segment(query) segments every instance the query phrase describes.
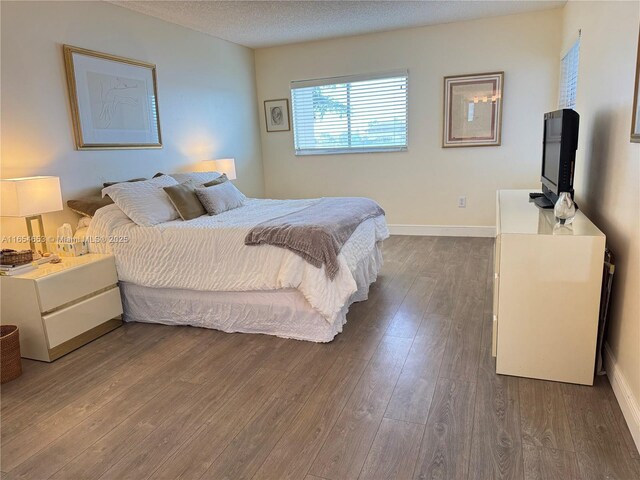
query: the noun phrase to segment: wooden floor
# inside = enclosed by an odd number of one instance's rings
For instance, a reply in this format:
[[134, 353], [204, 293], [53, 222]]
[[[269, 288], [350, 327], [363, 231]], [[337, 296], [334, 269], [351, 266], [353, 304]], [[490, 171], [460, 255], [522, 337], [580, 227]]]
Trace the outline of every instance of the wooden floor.
[[315, 344], [258, 335], [228, 334], [198, 328], [129, 324], [50, 364], [25, 361], [23, 377], [2, 387], [1, 469], [3, 479], [175, 479], [401, 479], [553, 479], [640, 478], [640, 459], [605, 376], [597, 378], [594, 388], [496, 375], [490, 351], [492, 239], [393, 237], [385, 243], [385, 266], [367, 301], [353, 306], [344, 332], [329, 344]]

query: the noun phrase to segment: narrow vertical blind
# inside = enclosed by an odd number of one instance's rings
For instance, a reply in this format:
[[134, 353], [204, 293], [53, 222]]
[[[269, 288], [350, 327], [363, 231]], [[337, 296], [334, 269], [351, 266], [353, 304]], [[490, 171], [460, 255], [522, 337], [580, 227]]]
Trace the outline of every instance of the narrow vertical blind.
[[407, 150], [407, 91], [408, 75], [406, 71], [374, 75], [341, 77], [291, 82], [292, 107], [295, 153], [299, 155], [364, 152], [395, 151]]
[[570, 49], [562, 59], [561, 64], [561, 72], [559, 102], [559, 108], [575, 108], [577, 88], [579, 63], [580, 41], [580, 36]]

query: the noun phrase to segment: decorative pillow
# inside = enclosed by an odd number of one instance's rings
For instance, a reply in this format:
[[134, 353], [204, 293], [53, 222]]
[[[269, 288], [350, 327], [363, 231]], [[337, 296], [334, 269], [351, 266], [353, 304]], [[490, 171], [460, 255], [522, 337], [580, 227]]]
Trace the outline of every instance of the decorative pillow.
[[175, 173], [170, 175], [179, 183], [182, 183], [188, 180], [193, 180], [197, 186], [202, 186], [204, 183], [209, 182], [220, 177], [222, 175], [217, 172], [190, 172], [186, 173]]
[[103, 189], [102, 196], [109, 195], [120, 209], [135, 223], [142, 226], [150, 226], [177, 219], [179, 215], [163, 188], [178, 185], [177, 181], [168, 175], [164, 175], [150, 180], [132, 183], [119, 183]]
[[128, 180], [124, 181], [112, 182], [107, 182], [103, 183], [103, 186], [104, 188], [121, 183], [125, 183], [130, 182], [130, 183], [144, 181], [148, 179], [144, 178], [135, 178], [133, 179]]
[[224, 172], [223, 174], [211, 181], [207, 182], [202, 185], [204, 187], [208, 187], [217, 185], [225, 182], [229, 180], [226, 174]]
[[74, 200], [68, 200], [67, 205], [71, 210], [81, 215], [90, 217], [94, 216], [96, 211], [100, 208], [114, 203], [110, 197], [102, 197], [97, 194]]
[[78, 224], [76, 228], [76, 230], [89, 227], [90, 223], [91, 223], [92, 219], [91, 217], [84, 216], [79, 219]]
[[175, 208], [178, 212], [182, 220], [190, 220], [201, 216], [207, 213], [205, 209], [195, 193], [196, 185], [191, 179], [186, 182], [173, 186], [163, 188]]
[[211, 215], [216, 215], [226, 211], [242, 206], [247, 197], [239, 191], [231, 182], [227, 181], [220, 184], [208, 187], [196, 188], [196, 193], [207, 212]]

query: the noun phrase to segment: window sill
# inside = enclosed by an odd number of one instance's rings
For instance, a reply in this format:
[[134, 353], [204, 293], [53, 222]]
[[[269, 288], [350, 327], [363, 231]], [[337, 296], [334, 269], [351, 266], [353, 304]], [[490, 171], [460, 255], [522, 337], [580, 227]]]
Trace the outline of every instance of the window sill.
[[295, 156], [331, 155], [359, 154], [364, 153], [377, 153], [400, 152], [405, 152], [409, 149], [405, 146], [401, 147], [384, 147], [376, 148], [372, 147], [354, 148], [317, 149], [295, 150]]

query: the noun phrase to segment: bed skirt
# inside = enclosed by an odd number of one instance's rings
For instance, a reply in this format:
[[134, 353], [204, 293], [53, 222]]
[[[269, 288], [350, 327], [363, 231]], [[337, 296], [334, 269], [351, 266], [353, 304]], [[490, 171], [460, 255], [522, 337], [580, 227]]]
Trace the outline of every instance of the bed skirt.
[[310, 305], [299, 290], [294, 289], [236, 292], [214, 292], [178, 289], [147, 287], [125, 282], [120, 283], [124, 312], [124, 321], [131, 322], [160, 323], [170, 325], [187, 325], [215, 329], [230, 333], [234, 332], [267, 334], [280, 337], [317, 342], [330, 342], [343, 329], [349, 307], [352, 303], [368, 299], [369, 285], [374, 282], [382, 265], [381, 242], [379, 242], [371, 253], [363, 258], [353, 271], [358, 288], [335, 318], [329, 321]]

